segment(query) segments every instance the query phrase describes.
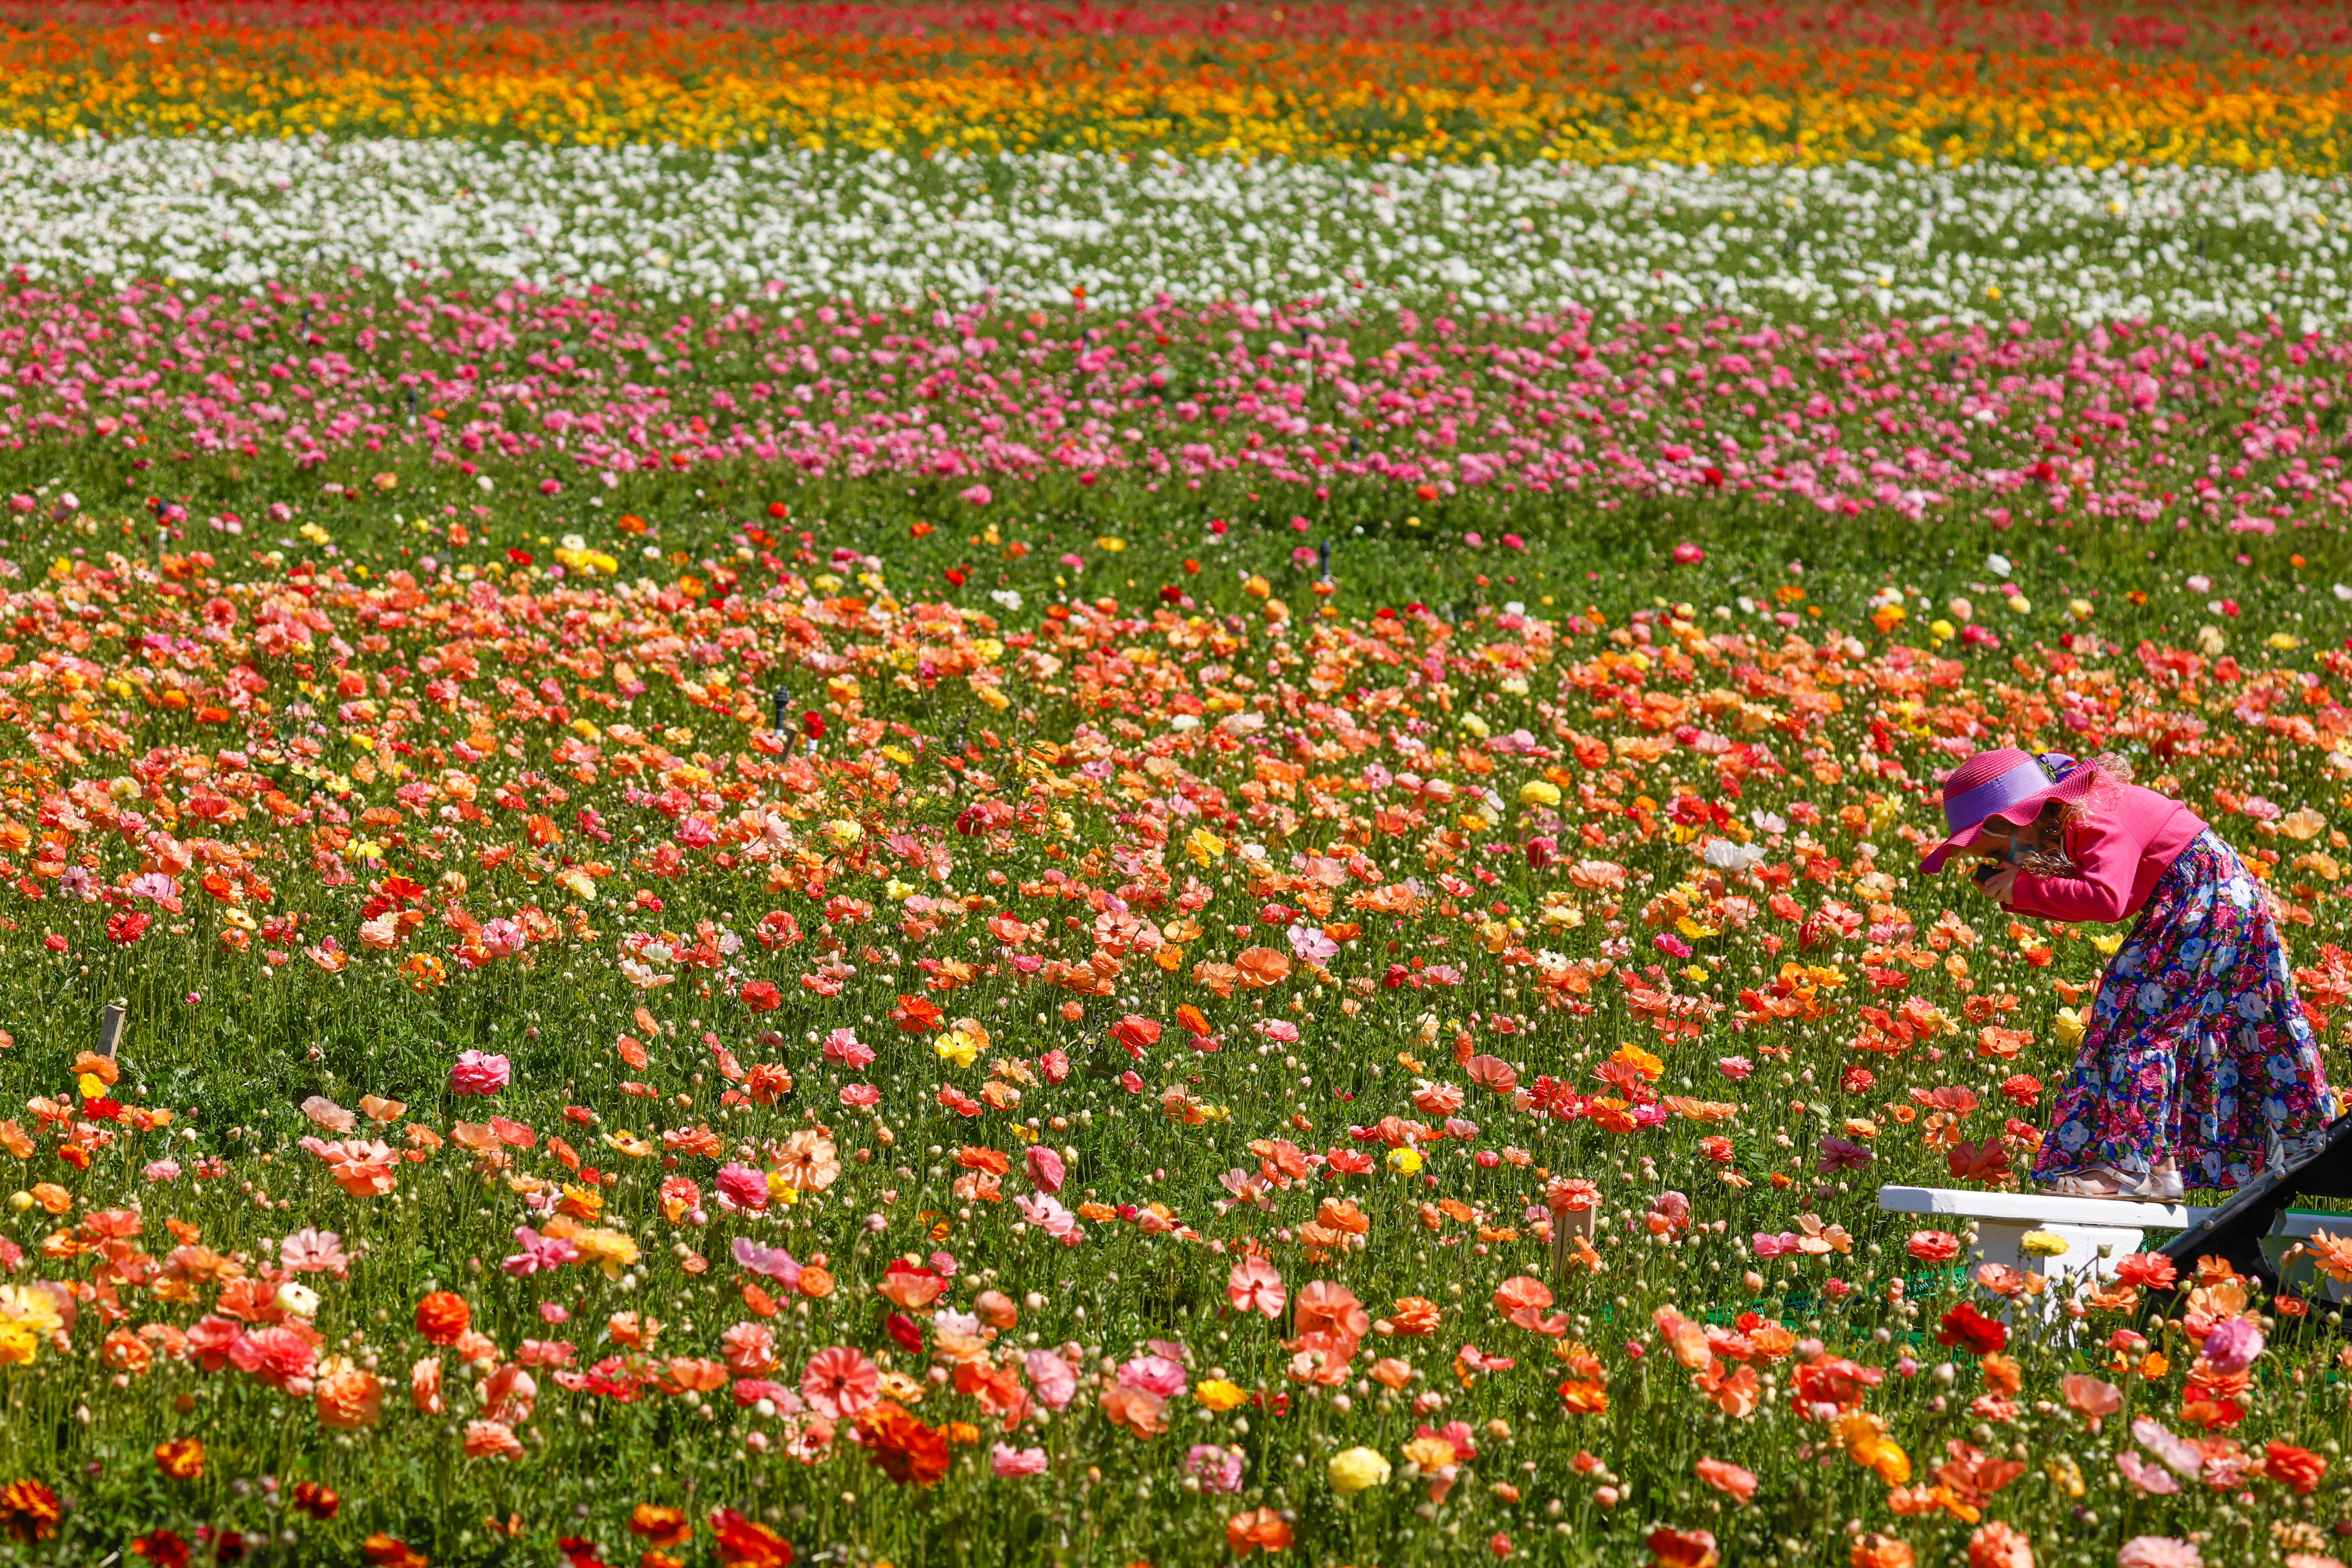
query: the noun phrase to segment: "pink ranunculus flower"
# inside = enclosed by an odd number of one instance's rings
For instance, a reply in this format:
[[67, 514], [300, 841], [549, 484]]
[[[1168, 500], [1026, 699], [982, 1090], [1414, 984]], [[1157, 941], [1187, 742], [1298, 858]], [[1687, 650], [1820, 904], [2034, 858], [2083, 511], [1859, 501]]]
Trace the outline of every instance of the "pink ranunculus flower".
[[1046, 1451], [1041, 1447], [1016, 1449], [1000, 1441], [992, 1448], [992, 1472], [998, 1479], [1008, 1479], [1043, 1474], [1048, 1462]]
[[832, 1420], [850, 1419], [871, 1405], [880, 1397], [879, 1368], [855, 1347], [836, 1346], [817, 1352], [808, 1362], [801, 1381], [801, 1392], [815, 1413]]
[[1203, 1444], [1192, 1446], [1180, 1466], [1182, 1475], [1196, 1480], [1203, 1492], [1219, 1495], [1231, 1495], [1241, 1490], [1244, 1461], [1240, 1454], [1220, 1447]]
[[1030, 1351], [1024, 1358], [1024, 1366], [1038, 1402], [1048, 1409], [1058, 1411], [1066, 1408], [1075, 1394], [1076, 1387], [1076, 1373], [1067, 1362], [1053, 1351], [1040, 1349]]
[[1023, 1194], [1014, 1198], [1015, 1206], [1028, 1222], [1067, 1246], [1077, 1246], [1084, 1238], [1084, 1233], [1077, 1223], [1077, 1216], [1050, 1195], [1033, 1196]]
[[461, 1096], [488, 1096], [496, 1094], [508, 1087], [511, 1078], [511, 1067], [508, 1057], [469, 1049], [461, 1053], [450, 1074], [450, 1092]]
[[992, 501], [992, 492], [988, 485], [976, 483], [960, 492], [960, 499], [976, 507], [985, 507]]
[[770, 1203], [770, 1191], [765, 1174], [754, 1168], [739, 1163], [731, 1163], [718, 1171], [714, 1183], [719, 1205], [730, 1212], [763, 1213]]
[[774, 1331], [767, 1324], [744, 1321], [731, 1326], [720, 1335], [722, 1355], [730, 1370], [739, 1375], [754, 1375], [773, 1370], [777, 1363], [773, 1347]]
[[824, 1043], [822, 1053], [824, 1060], [845, 1066], [853, 1071], [859, 1071], [875, 1059], [876, 1054], [872, 1047], [859, 1041], [854, 1030], [841, 1026], [831, 1031]]
[[279, 1259], [282, 1267], [294, 1273], [331, 1272], [341, 1279], [347, 1275], [351, 1260], [341, 1245], [341, 1235], [307, 1226], [286, 1237], [279, 1246]]
[[1119, 1385], [1143, 1390], [1164, 1399], [1178, 1397], [1189, 1388], [1189, 1380], [1182, 1364], [1163, 1355], [1147, 1354], [1132, 1358], [1122, 1365], [1117, 1376]]
[[2265, 1339], [2259, 1325], [2246, 1318], [2232, 1318], [2215, 1327], [2207, 1336], [2202, 1346], [2202, 1358], [2214, 1371], [2227, 1375], [2244, 1371], [2260, 1356], [2265, 1347]]
[[1227, 1294], [1233, 1305], [1243, 1311], [1256, 1311], [1271, 1319], [1278, 1318], [1286, 1307], [1287, 1292], [1280, 1274], [1273, 1265], [1261, 1258], [1245, 1258], [1234, 1262], [1229, 1274]]

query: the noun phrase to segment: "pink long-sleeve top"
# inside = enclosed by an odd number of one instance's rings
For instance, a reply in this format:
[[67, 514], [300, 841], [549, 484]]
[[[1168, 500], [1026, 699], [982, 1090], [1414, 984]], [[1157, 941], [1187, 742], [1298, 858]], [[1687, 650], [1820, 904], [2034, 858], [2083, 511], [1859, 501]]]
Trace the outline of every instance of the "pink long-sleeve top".
[[2183, 804], [2153, 790], [2127, 784], [2102, 795], [2089, 818], [2067, 828], [2067, 851], [2081, 874], [2073, 878], [2043, 877], [2021, 870], [2012, 884], [2010, 907], [2019, 912], [2066, 921], [2116, 922], [2138, 912], [2168, 867], [2208, 825]]

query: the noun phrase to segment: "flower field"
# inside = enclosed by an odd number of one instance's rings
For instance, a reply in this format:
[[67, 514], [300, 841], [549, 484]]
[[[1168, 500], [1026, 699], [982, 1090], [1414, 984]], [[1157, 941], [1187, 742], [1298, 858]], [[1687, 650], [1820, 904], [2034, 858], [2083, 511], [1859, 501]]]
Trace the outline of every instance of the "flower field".
[[2268, 889], [2336, 1080], [2352, 981], [2352, 437], [2343, 20], [2324, 7], [1318, 6], [168, 5], [129, 0], [0, 13], [0, 207], [11, 219], [0, 384], [0, 1560], [43, 1563], [1034, 1564], [1799, 1563], [2327, 1568], [2352, 1559], [2352, 1355], [2327, 1281], [2352, 1287], [2352, 1213], [2305, 1294], [2138, 1254], [2078, 1300], [1874, 1203], [1881, 1183], [2021, 1189], [2119, 930], [2019, 919], [1918, 865], [1956, 763], [1996, 745], [2115, 753], [2216, 826]]

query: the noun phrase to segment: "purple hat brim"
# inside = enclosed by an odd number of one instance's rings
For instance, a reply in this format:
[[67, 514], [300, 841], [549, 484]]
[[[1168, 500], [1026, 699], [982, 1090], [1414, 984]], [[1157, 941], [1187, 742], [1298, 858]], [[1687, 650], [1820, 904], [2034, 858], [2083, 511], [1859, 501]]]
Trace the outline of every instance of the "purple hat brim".
[[1986, 824], [1997, 818], [2019, 826], [2034, 818], [2050, 800], [2071, 802], [2084, 798], [2093, 783], [2093, 769], [2076, 766], [2064, 778], [2051, 783], [2022, 798], [1989, 812], [1974, 823], [1956, 830], [1923, 858], [1922, 870], [1930, 874], [1939, 871], [1952, 851], [1972, 846], [1979, 837]]
[[1972, 846], [1981, 836], [1987, 824], [1997, 818], [2016, 826], [2022, 826], [2039, 815], [2043, 805], [2051, 799], [2062, 797], [2058, 789], [2054, 787], [2004, 808], [1990, 813], [1975, 824], [1952, 834], [1924, 858], [1921, 868], [1927, 873], [1938, 872], [1952, 851]]

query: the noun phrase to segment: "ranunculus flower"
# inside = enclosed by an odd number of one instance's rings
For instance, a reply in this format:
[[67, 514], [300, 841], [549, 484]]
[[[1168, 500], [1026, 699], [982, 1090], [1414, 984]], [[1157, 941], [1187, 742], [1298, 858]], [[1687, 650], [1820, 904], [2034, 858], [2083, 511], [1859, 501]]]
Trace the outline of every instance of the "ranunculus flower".
[[855, 1347], [836, 1346], [816, 1352], [805, 1366], [800, 1390], [813, 1410], [828, 1419], [840, 1420], [855, 1417], [879, 1399], [879, 1369]]
[[2259, 1325], [2248, 1318], [2229, 1319], [2214, 1328], [2207, 1336], [2201, 1348], [2202, 1358], [2214, 1372], [2227, 1375], [2245, 1371], [2262, 1353], [2265, 1345], [2264, 1336]]
[[1015, 1449], [999, 1441], [992, 1449], [992, 1473], [1001, 1479], [1044, 1474], [1049, 1459], [1046, 1451], [1041, 1447]]
[[752, 1167], [738, 1163], [729, 1163], [717, 1173], [714, 1184], [719, 1205], [731, 1212], [764, 1213], [769, 1205], [771, 1193], [765, 1173]]
[[1230, 1269], [1227, 1289], [1228, 1300], [1239, 1310], [1258, 1312], [1270, 1319], [1279, 1318], [1287, 1300], [1287, 1292], [1278, 1270], [1265, 1259], [1250, 1257], [1238, 1259]]
[[1066, 1408], [1076, 1392], [1076, 1373], [1064, 1358], [1053, 1351], [1040, 1349], [1028, 1352], [1022, 1363], [1038, 1402], [1048, 1409], [1058, 1411]]
[[1327, 1464], [1327, 1477], [1333, 1491], [1343, 1497], [1351, 1496], [1373, 1487], [1385, 1485], [1392, 1471], [1387, 1458], [1375, 1449], [1356, 1446], [1334, 1455]]
[[1702, 1458], [1696, 1461], [1696, 1471], [1702, 1481], [1733, 1498], [1737, 1503], [1744, 1505], [1750, 1501], [1759, 1485], [1759, 1478], [1753, 1473], [1737, 1465], [1709, 1458]]
[[507, 1057], [469, 1049], [462, 1052], [450, 1072], [449, 1086], [451, 1093], [460, 1096], [490, 1096], [508, 1088], [511, 1076], [510, 1062]]
[[464, 1298], [449, 1291], [435, 1291], [422, 1298], [415, 1310], [415, 1320], [416, 1330], [428, 1342], [437, 1345], [452, 1345], [471, 1327], [470, 1307]]

